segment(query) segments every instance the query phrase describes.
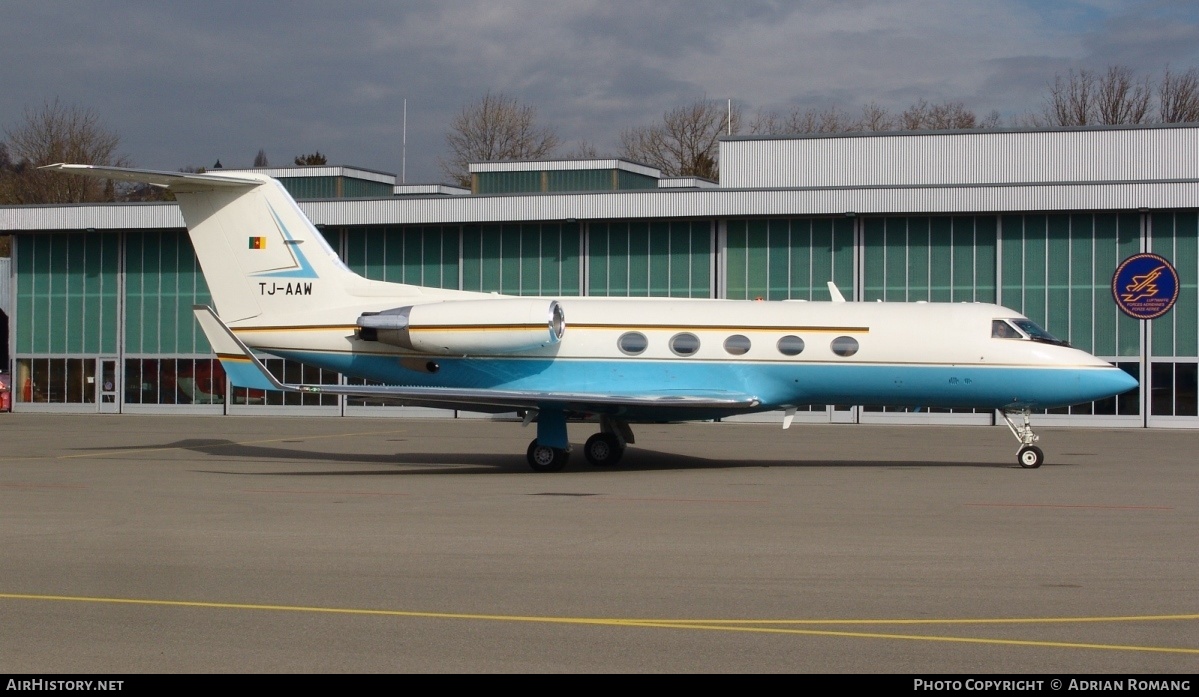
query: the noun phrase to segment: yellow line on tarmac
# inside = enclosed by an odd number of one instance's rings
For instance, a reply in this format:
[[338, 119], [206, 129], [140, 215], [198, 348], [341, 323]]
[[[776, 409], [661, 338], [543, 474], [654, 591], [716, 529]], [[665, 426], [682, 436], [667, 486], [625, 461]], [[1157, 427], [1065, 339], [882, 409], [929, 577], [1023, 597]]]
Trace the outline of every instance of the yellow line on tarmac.
[[227, 609], [437, 619], [470, 620], [698, 630], [854, 638], [860, 638], [1003, 645], [1188, 654], [1199, 654], [1199, 648], [1142, 646], [1030, 640], [897, 634], [808, 629], [754, 625], [801, 624], [809, 625], [866, 624], [947, 624], [1046, 623], [1075, 622], [1188, 620], [1196, 619], [1197, 615], [1165, 615], [1134, 617], [1021, 619], [890, 620], [657, 620], [618, 618], [557, 617], [429, 612], [213, 602], [0, 593], [0, 599], [70, 602], [212, 609]]

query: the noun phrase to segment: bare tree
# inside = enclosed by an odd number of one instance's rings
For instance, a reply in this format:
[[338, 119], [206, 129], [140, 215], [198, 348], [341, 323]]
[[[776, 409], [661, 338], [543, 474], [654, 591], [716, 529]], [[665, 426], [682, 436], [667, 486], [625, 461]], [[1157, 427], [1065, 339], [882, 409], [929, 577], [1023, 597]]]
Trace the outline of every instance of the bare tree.
[[754, 134], [773, 135], [822, 133], [839, 133], [857, 130], [857, 122], [835, 106], [816, 109], [796, 106], [784, 114], [759, 111], [750, 124], [749, 131]]
[[654, 125], [627, 129], [621, 132], [622, 156], [658, 168], [667, 176], [695, 176], [715, 180], [718, 176], [718, 144], [721, 136], [740, 131], [741, 108], [724, 102], [701, 98], [689, 104], [670, 109], [663, 114], [662, 122]]
[[1199, 70], [1192, 68], [1180, 74], [1173, 72], [1167, 67], [1158, 85], [1159, 120], [1164, 123], [1180, 123], [1199, 122]]
[[1075, 70], [1071, 69], [1066, 76], [1057, 75], [1052, 83], [1046, 105], [1041, 116], [1034, 121], [1039, 125], [1064, 127], [1088, 125], [1095, 121], [1096, 81], [1094, 73], [1085, 69]]
[[66, 177], [38, 170], [39, 166], [61, 162], [116, 166], [129, 166], [127, 158], [117, 154], [120, 139], [116, 133], [104, 126], [95, 112], [90, 109], [63, 104], [56, 98], [36, 108], [26, 107], [23, 121], [5, 130], [10, 160], [14, 163], [8, 170], [0, 173], [0, 201], [15, 204], [68, 203], [115, 200], [116, 192], [111, 182], [82, 177]]
[[1131, 69], [1125, 66], [1109, 66], [1102, 75], [1086, 69], [1071, 70], [1064, 76], [1059, 74], [1054, 79], [1042, 113], [1025, 120], [1032, 125], [1043, 127], [1064, 127], [1094, 125], [1138, 124], [1146, 122], [1151, 106], [1153, 92], [1149, 78], [1137, 78]]
[[863, 106], [861, 115], [859, 118], [859, 128], [855, 130], [870, 132], [876, 132], [893, 130], [895, 126], [894, 118], [888, 110], [874, 102], [872, 102]]
[[449, 158], [441, 161], [442, 171], [455, 182], [463, 186], [470, 186], [469, 164], [480, 162], [545, 158], [558, 147], [560, 140], [553, 128], [537, 126], [535, 109], [501, 93], [488, 92], [476, 102], [463, 106], [451, 122], [446, 138], [451, 153]]
[[985, 117], [981, 118], [959, 101], [952, 100], [940, 103], [929, 103], [922, 98], [899, 115], [899, 127], [905, 130], [960, 130], [982, 128], [992, 128], [998, 125], [1000, 117], [997, 111], [993, 111]]
[[318, 150], [306, 155], [299, 155], [294, 158], [295, 165], [300, 166], [317, 166], [327, 164], [327, 157]]
[[1137, 79], [1129, 67], [1121, 66], [1110, 66], [1097, 82], [1096, 120], [1102, 124], [1138, 124], [1144, 122], [1149, 109], [1152, 92], [1148, 78]]

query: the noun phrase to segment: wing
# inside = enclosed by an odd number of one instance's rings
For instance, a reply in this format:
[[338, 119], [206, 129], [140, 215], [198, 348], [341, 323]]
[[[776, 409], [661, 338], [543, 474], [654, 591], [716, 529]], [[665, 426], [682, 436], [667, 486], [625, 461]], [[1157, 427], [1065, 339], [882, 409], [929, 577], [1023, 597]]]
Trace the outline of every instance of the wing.
[[344, 385], [288, 384], [280, 382], [224, 323], [208, 305], [195, 305], [193, 311], [231, 382], [240, 388], [392, 399], [415, 405], [482, 411], [505, 411], [554, 407], [580, 412], [600, 412], [626, 408], [649, 410], [703, 409], [729, 411], [751, 410], [759, 406], [760, 400], [752, 395], [727, 391], [688, 391], [626, 394], [614, 393], [591, 393], [389, 385]]

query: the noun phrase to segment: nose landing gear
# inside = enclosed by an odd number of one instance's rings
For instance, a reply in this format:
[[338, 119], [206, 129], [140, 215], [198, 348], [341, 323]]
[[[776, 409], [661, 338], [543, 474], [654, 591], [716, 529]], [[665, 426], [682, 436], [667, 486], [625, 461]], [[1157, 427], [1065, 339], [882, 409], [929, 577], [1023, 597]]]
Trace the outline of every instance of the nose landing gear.
[[[1039, 468], [1044, 462], [1044, 453], [1035, 443], [1039, 440], [1039, 436], [1032, 432], [1029, 409], [1022, 409], [1017, 412], [1002, 409], [1001, 413], [1009, 428], [1013, 434], [1021, 444], [1017, 457], [1017, 461], [1021, 467], [1029, 469]], [[1022, 417], [1022, 424], [1018, 426], [1012, 421], [1011, 414], [1019, 413]]]

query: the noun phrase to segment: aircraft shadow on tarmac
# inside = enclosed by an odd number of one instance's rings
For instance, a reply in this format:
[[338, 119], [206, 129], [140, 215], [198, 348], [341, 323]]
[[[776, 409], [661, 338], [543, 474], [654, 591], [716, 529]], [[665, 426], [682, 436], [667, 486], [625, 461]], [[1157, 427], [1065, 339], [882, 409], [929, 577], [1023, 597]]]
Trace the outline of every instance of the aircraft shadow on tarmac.
[[[266, 476], [377, 475], [486, 474], [504, 474], [516, 472], [533, 476], [554, 476], [530, 471], [522, 454], [508, 452], [488, 453], [401, 452], [393, 454], [338, 451], [334, 452], [239, 443], [222, 439], [183, 439], [175, 442], [138, 448], [112, 448], [125, 451], [180, 449], [204, 454], [212, 463], [250, 461], [259, 466], [269, 464], [273, 461], [376, 465], [393, 469], [359, 471], [337, 470], [320, 471], [254, 472], [220, 469], [197, 470], [212, 473]], [[870, 460], [791, 460], [740, 458], [734, 460], [716, 459], [631, 447], [623, 461], [612, 467], [593, 467], [581, 454], [581, 448], [577, 448], [565, 472], [598, 474], [693, 469], [724, 469], [757, 467], [915, 469], [933, 467], [1004, 468], [1020, 469], [1017, 465], [1004, 462], [966, 462], [954, 459], [947, 452], [947, 459], [934, 461]]]

